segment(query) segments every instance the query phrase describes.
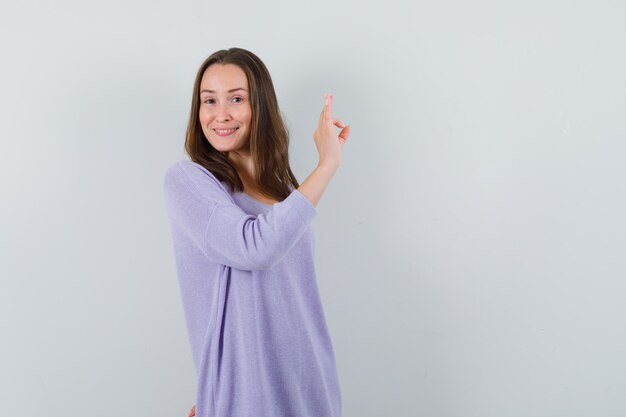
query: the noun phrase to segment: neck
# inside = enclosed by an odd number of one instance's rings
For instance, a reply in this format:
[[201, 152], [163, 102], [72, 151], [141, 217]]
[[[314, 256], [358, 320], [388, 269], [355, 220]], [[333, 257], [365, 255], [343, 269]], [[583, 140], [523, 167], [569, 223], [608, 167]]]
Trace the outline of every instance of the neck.
[[248, 179], [254, 178], [254, 166], [252, 160], [251, 154], [249, 150], [238, 150], [236, 151], [230, 151], [227, 156], [238, 172], [244, 181]]

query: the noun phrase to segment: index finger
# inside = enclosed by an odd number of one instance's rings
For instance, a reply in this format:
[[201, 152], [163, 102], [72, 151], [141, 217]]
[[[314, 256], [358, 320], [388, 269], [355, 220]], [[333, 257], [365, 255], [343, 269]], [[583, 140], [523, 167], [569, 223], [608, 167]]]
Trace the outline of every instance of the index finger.
[[332, 115], [332, 107], [333, 99], [334, 99], [333, 95], [329, 93], [328, 96], [328, 102], [326, 108], [326, 113], [325, 118], [326, 116], [326, 121], [330, 121], [331, 123], [333, 122]]
[[328, 93], [326, 93], [325, 96], [325, 103], [323, 108], [320, 114], [319, 122], [321, 125], [324, 121], [328, 121], [329, 115], [328, 111], [330, 100], [330, 96], [332, 96]]
[[320, 115], [318, 123], [321, 124], [322, 122], [325, 118], [325, 114], [328, 102], [327, 93], [325, 97], [325, 102], [321, 112], [320, 111]]

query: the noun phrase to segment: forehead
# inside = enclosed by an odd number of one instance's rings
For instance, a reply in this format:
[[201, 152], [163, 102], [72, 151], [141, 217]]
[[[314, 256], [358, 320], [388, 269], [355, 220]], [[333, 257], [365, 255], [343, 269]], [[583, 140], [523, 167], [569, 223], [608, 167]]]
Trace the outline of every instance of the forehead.
[[242, 69], [236, 65], [232, 64], [213, 64], [206, 69], [202, 77], [200, 87], [201, 90], [212, 90], [217, 92], [226, 91], [237, 88], [241, 88], [248, 89], [247, 77]]

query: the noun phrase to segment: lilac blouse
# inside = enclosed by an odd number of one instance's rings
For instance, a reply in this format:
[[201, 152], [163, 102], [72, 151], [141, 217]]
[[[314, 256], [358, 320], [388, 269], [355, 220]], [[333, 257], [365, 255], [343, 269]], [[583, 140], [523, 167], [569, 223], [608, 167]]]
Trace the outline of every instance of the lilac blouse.
[[317, 285], [314, 261], [315, 242], [311, 222], [318, 212], [307, 198], [295, 188], [283, 202], [265, 204], [242, 192], [234, 192], [201, 165], [187, 160], [174, 162], [164, 173], [163, 187], [188, 335], [197, 376], [196, 413], [197, 417], [339, 417], [341, 413], [341, 395], [333, 350]]

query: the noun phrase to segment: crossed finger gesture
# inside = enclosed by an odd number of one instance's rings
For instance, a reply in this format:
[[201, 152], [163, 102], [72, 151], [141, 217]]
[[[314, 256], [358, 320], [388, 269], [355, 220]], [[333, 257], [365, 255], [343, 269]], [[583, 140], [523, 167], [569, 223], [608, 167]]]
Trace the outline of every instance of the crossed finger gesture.
[[[320, 115], [317, 128], [313, 135], [317, 146], [320, 157], [320, 163], [340, 164], [343, 147], [350, 134], [350, 126], [342, 123], [339, 119], [334, 117], [332, 113], [332, 106], [334, 98], [332, 94], [326, 94], [325, 103]], [[336, 128], [342, 129], [338, 133]]]

